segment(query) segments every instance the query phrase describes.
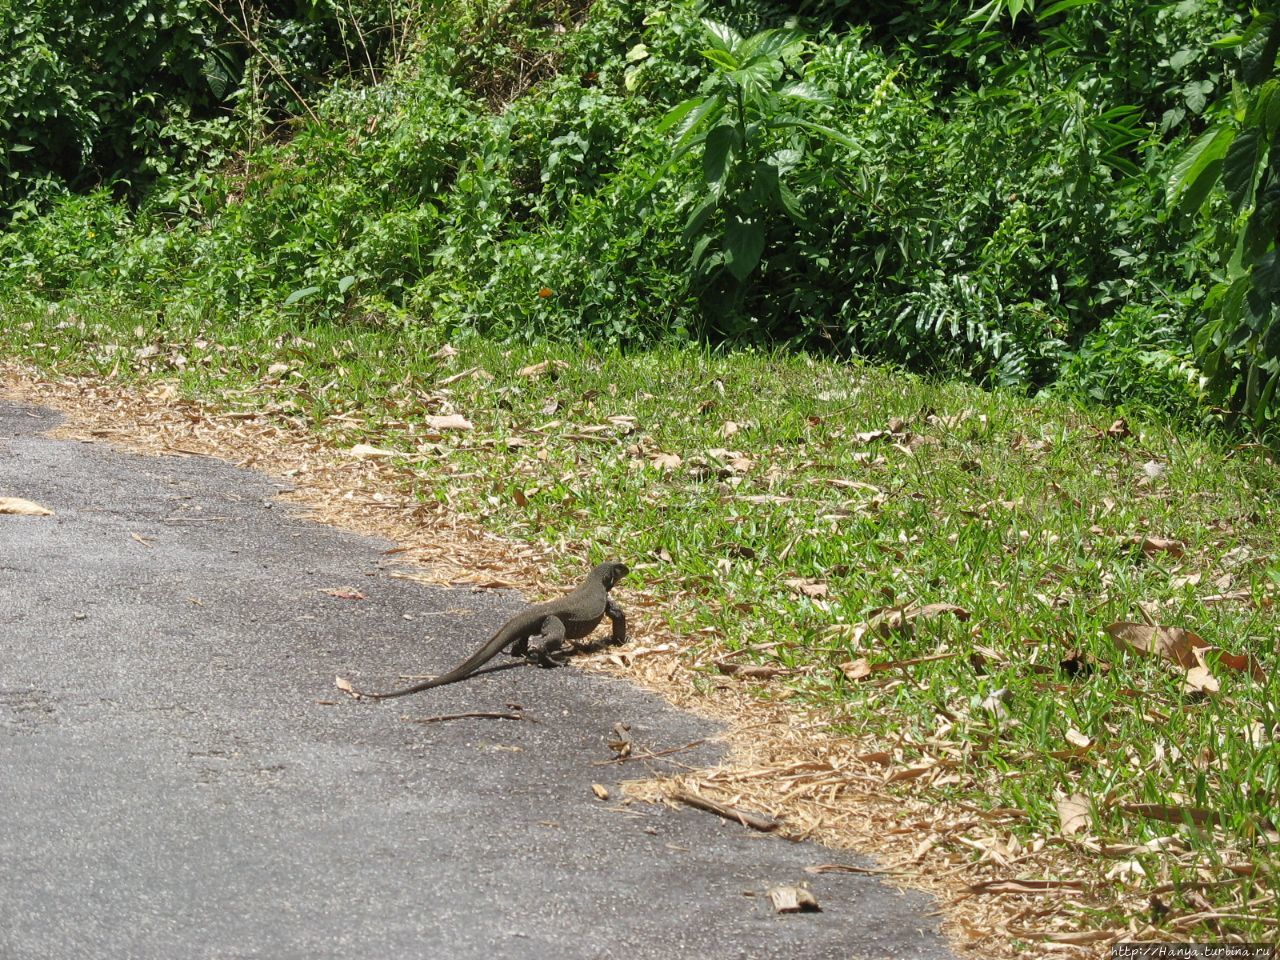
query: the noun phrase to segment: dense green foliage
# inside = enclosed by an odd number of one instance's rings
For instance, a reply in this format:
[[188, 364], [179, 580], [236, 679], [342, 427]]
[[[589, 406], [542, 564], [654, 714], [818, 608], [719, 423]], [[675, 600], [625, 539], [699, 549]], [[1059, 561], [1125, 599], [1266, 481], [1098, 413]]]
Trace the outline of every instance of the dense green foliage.
[[[242, 3], [226, 10], [219, 0], [90, 0], [6, 2], [0, 4], [0, 206], [10, 213], [34, 213], [53, 195], [108, 185], [118, 193], [142, 196], [158, 175], [226, 160], [230, 146], [225, 125], [208, 122], [228, 115], [234, 104], [251, 95], [250, 109], [265, 115], [310, 111], [303, 97], [340, 69], [357, 73], [395, 39], [386, 28], [357, 36], [364, 62], [355, 61], [334, 0]], [[362, 19], [394, 25], [393, 9], [384, 2], [369, 0], [341, 7], [354, 32]]]
[[[65, 73], [64, 103], [105, 103], [92, 117], [67, 110], [82, 162], [62, 171], [33, 131], [9, 127], [10, 201], [21, 216], [0, 239], [0, 285], [43, 298], [120, 298], [151, 306], [169, 323], [297, 321], [481, 329], [502, 337], [589, 335], [622, 343], [693, 337], [740, 343], [787, 340], [1019, 389], [1042, 387], [1198, 418], [1212, 401], [1248, 410], [1267, 429], [1280, 339], [1252, 308], [1271, 297], [1275, 242], [1268, 188], [1275, 176], [1276, 46], [1245, 4], [1219, 0], [965, 4], [941, 2], [805, 5], [784, 10], [759, 2], [599, 0], [589, 8], [553, 0], [464, 0], [426, 12], [401, 4], [261, 9], [258, 33], [227, 37], [214, 7], [168, 0], [135, 0], [129, 7], [168, 15], [154, 42], [129, 45], [139, 29], [123, 14], [94, 20], [93, 43], [161, 62], [133, 103], [114, 91], [119, 71]], [[6, 96], [29, 125], [53, 111], [37, 83], [19, 80]], [[49, 25], [84, 14], [77, 5], [0, 13], [2, 23]], [[1219, 275], [1220, 253], [1251, 222], [1247, 255]], [[1166, 204], [1167, 185], [1184, 181], [1197, 145], [1202, 164], [1178, 204]], [[209, 85], [213, 61], [227, 61], [225, 90]], [[146, 182], [124, 203], [119, 178]], [[55, 177], [59, 191], [29, 188], [40, 176]], [[1256, 144], [1244, 188], [1245, 141]], [[285, 59], [293, 34], [306, 55]], [[1223, 159], [1234, 173], [1213, 187]]]
[[1255, 15], [1242, 36], [1225, 39], [1222, 46], [1240, 46], [1238, 96], [1220, 109], [1218, 122], [1195, 141], [1176, 162], [1170, 182], [1170, 195], [1190, 208], [1205, 204], [1211, 187], [1221, 179], [1233, 216], [1223, 249], [1224, 275], [1205, 298], [1211, 317], [1196, 333], [1196, 348], [1215, 395], [1262, 427], [1280, 421], [1280, 265], [1277, 261], [1280, 232], [1280, 78], [1275, 67], [1280, 44], [1280, 16], [1269, 13]]

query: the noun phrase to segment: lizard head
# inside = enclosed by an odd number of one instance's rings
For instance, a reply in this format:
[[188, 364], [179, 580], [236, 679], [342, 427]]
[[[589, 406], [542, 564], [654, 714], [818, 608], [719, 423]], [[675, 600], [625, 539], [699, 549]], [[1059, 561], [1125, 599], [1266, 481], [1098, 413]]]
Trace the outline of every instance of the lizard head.
[[610, 589], [628, 573], [629, 569], [625, 564], [618, 562], [605, 562], [596, 567], [594, 573], [603, 583], [606, 589]]

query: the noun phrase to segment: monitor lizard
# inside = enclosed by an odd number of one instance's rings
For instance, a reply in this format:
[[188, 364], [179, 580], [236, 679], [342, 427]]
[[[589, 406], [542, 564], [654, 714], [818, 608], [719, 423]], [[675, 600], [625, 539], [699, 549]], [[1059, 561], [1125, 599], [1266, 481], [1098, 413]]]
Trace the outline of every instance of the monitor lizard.
[[[558, 599], [530, 605], [511, 618], [474, 654], [448, 673], [403, 689], [379, 693], [355, 691], [344, 681], [339, 682], [339, 687], [357, 699], [381, 700], [405, 696], [466, 679], [505, 648], [510, 647], [510, 653], [545, 667], [561, 665], [567, 658], [564, 641], [586, 638], [606, 616], [612, 627], [611, 644], [625, 643], [626, 623], [623, 610], [608, 594], [614, 585], [628, 573], [627, 565], [616, 562], [605, 562], [596, 566], [575, 590]], [[540, 638], [541, 642], [530, 646], [533, 638]]]

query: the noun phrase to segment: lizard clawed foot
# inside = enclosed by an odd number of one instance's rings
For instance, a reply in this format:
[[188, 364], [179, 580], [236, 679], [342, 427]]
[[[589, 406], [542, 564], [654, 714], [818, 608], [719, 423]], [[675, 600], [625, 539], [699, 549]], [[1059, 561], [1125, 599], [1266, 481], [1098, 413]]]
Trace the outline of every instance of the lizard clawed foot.
[[562, 643], [556, 642], [549, 642], [533, 647], [528, 651], [528, 660], [544, 668], [549, 668], [561, 666], [567, 661], [570, 652], [565, 649]]

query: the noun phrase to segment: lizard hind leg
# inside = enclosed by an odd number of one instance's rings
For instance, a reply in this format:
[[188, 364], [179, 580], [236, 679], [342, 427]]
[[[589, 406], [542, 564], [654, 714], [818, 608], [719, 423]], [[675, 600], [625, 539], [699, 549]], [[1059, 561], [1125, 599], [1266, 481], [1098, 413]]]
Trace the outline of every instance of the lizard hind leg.
[[529, 645], [526, 656], [532, 662], [543, 667], [553, 667], [562, 665], [567, 660], [568, 652], [565, 648], [566, 629], [562, 620], [555, 616], [549, 616], [541, 622], [537, 636], [541, 639], [539, 643]]

